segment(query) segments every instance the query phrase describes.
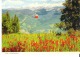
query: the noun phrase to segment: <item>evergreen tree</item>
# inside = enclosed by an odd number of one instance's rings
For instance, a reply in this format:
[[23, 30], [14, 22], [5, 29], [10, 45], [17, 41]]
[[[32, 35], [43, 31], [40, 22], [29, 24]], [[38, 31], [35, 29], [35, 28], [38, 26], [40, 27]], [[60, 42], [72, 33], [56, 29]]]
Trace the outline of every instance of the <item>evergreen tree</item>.
[[16, 28], [17, 28], [16, 32], [19, 32], [20, 28], [19, 19], [18, 17], [16, 18], [17, 24]]
[[71, 28], [73, 28], [75, 30], [80, 29], [80, 0], [66, 0], [66, 2], [62, 4], [66, 7], [65, 8], [61, 10], [62, 14], [61, 19], [62, 22], [65, 22], [66, 26], [65, 30], [66, 29], [67, 30]]
[[2, 33], [7, 33], [7, 28], [6, 23], [7, 19], [6, 21], [6, 15], [4, 14], [2, 14]]
[[10, 31], [11, 25], [10, 20], [10, 16], [7, 10], [6, 14], [3, 14], [2, 17], [2, 29], [4, 30], [1, 30], [5, 33], [9, 33]]
[[19, 26], [20, 28], [19, 24], [19, 20], [17, 16], [15, 15], [13, 20], [12, 23], [14, 33], [19, 32]]
[[19, 32], [20, 26], [18, 17], [15, 15], [14, 18], [10, 18], [10, 16], [8, 12], [5, 13], [7, 14], [2, 14], [2, 31], [3, 35], [5, 33], [15, 33]]

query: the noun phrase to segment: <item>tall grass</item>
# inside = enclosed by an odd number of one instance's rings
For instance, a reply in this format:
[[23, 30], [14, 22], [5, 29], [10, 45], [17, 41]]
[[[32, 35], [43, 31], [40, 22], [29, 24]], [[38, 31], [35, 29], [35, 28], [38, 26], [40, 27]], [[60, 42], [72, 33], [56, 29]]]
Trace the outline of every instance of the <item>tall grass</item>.
[[68, 35], [68, 33], [63, 34], [59, 35], [56, 35], [56, 33], [47, 33], [33, 34], [23, 34], [19, 33], [13, 34], [6, 34], [2, 35], [2, 51], [5, 52], [65, 52], [74, 51], [79, 52], [80, 50], [80, 35], [79, 31], [75, 32], [71, 33], [73, 34]]

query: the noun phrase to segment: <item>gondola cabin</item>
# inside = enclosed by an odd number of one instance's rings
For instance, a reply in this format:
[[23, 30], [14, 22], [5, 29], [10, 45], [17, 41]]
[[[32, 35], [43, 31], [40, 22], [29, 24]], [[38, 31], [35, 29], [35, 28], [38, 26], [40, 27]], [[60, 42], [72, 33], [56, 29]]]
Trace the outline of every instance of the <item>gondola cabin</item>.
[[36, 19], [40, 18], [39, 17], [37, 14], [33, 17]]

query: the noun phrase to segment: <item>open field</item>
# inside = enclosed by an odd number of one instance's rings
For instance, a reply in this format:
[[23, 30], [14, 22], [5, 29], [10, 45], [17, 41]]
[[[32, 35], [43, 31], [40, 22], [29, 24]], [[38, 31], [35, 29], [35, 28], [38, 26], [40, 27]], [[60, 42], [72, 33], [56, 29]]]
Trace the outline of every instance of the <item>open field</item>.
[[77, 51], [75, 52], [80, 52], [80, 35], [79, 31], [75, 32], [74, 32], [70, 35], [69, 36], [66, 32], [66, 34], [56, 35], [56, 33], [47, 33], [33, 34], [23, 34], [19, 33], [13, 34], [3, 34], [2, 37], [2, 51], [5, 52], [72, 52]]

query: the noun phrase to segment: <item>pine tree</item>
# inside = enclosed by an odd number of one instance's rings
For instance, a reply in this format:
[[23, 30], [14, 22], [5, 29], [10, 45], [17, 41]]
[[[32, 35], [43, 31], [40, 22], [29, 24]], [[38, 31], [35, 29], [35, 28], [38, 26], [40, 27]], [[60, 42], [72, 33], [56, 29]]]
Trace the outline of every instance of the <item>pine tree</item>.
[[3, 14], [2, 17], [2, 32], [7, 33], [11, 32], [10, 31], [11, 25], [10, 20], [10, 16], [7, 10], [6, 14]]
[[12, 25], [14, 33], [15, 33], [19, 32], [20, 25], [19, 24], [19, 20], [17, 16], [15, 14], [13, 21], [12, 20]]
[[65, 22], [66, 26], [66, 28], [64, 29], [70, 30], [68, 29], [73, 28], [75, 30], [80, 29], [80, 0], [66, 0], [66, 2], [62, 4], [66, 7], [65, 8], [61, 10], [62, 14], [61, 19], [62, 22]]
[[5, 13], [7, 14], [2, 14], [2, 31], [3, 35], [5, 33], [15, 33], [19, 32], [20, 26], [18, 17], [15, 15], [14, 18], [10, 18], [10, 16], [8, 12]]
[[7, 33], [7, 28], [6, 23], [7, 19], [6, 21], [6, 15], [4, 14], [2, 14], [2, 33]]
[[17, 29], [17, 32], [19, 32], [20, 28], [19, 19], [17, 16], [17, 27], [16, 25]]

